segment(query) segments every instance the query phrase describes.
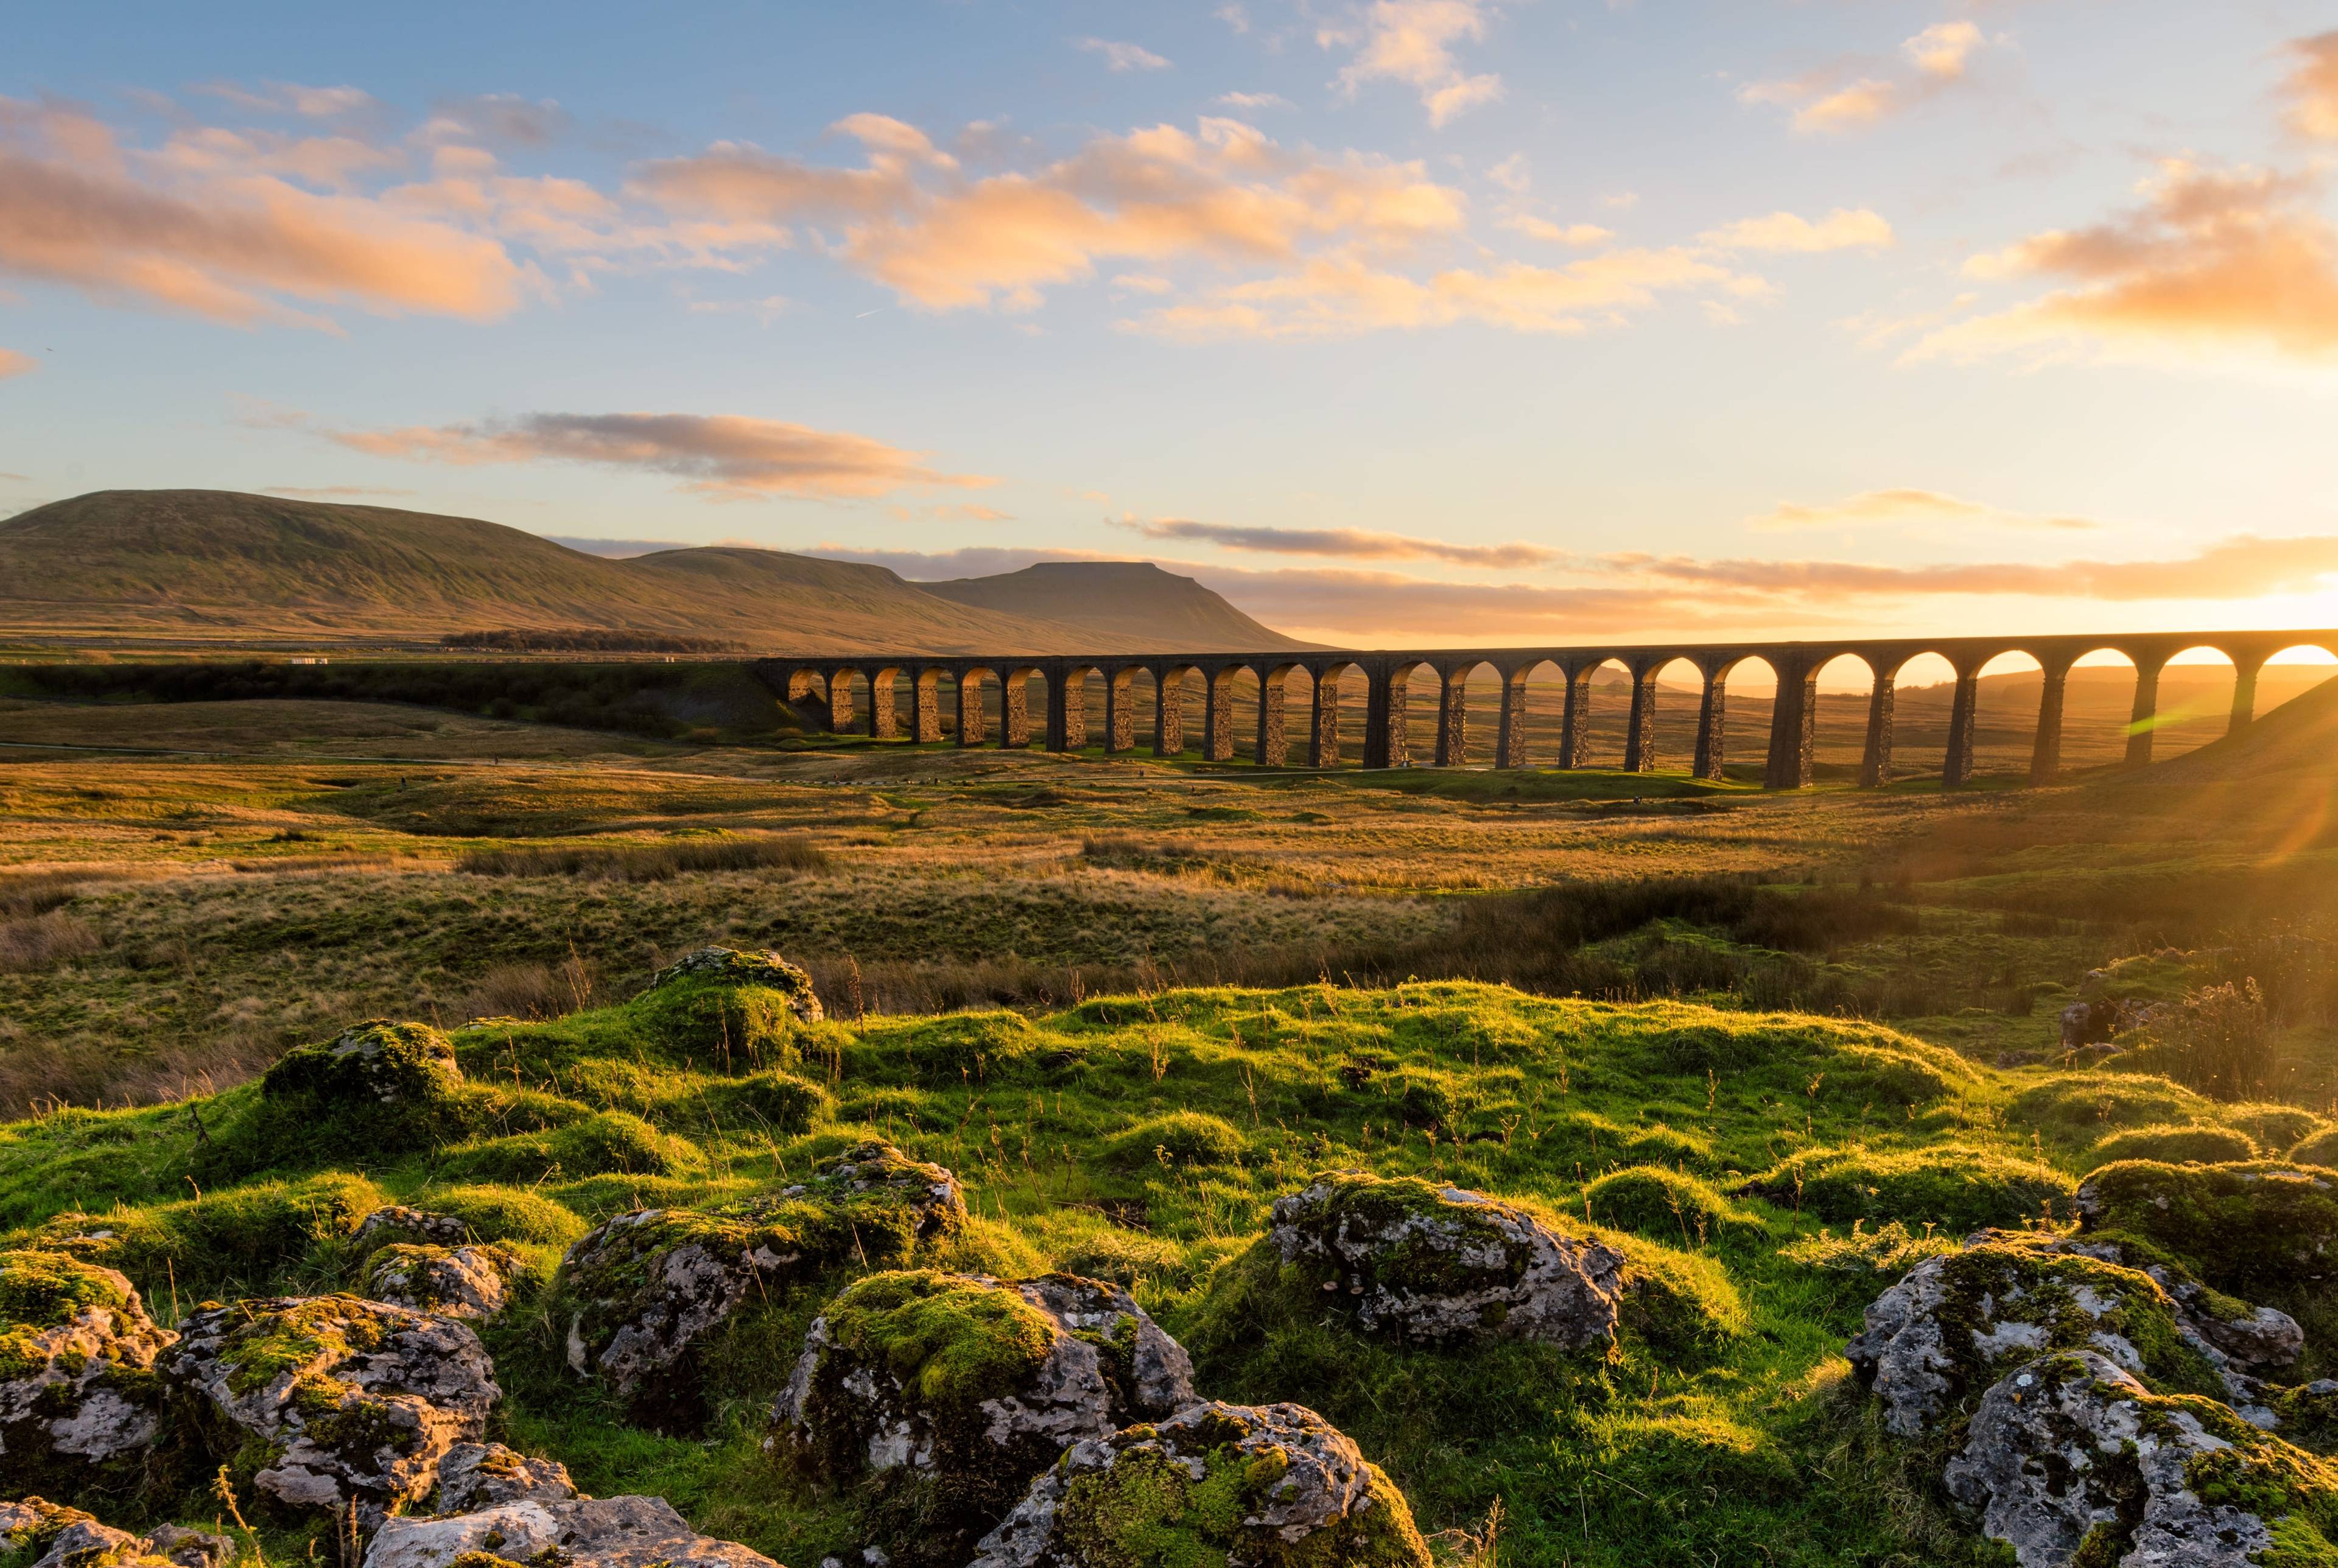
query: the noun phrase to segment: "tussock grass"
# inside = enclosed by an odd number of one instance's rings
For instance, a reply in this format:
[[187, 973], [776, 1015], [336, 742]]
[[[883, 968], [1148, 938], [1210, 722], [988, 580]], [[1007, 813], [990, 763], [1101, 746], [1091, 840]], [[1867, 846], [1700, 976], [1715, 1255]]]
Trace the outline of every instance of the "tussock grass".
[[458, 871], [486, 877], [530, 877], [560, 876], [633, 882], [665, 881], [693, 872], [778, 869], [803, 873], [825, 872], [833, 865], [830, 854], [805, 838], [678, 841], [654, 845], [603, 845], [586, 844], [487, 848], [467, 851], [456, 861]]

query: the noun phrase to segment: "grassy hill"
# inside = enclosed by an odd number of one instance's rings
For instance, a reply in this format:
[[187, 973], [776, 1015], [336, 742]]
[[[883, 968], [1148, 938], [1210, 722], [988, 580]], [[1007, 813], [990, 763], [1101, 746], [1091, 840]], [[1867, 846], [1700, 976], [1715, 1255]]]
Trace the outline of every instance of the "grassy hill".
[[920, 584], [930, 593], [965, 605], [1078, 626], [1099, 632], [1110, 632], [1134, 616], [1166, 642], [1185, 649], [1248, 652], [1307, 646], [1263, 626], [1197, 583], [1144, 562], [1041, 563], [1012, 573]]
[[[881, 567], [747, 548], [677, 549], [620, 561], [595, 557], [520, 530], [475, 519], [214, 491], [103, 491], [47, 505], [0, 523], [0, 633], [39, 640], [430, 642], [455, 632], [591, 628], [728, 640], [751, 652], [858, 650], [1104, 652], [1190, 637], [1192, 626], [1216, 617], [1263, 647], [1283, 642], [1196, 584], [1145, 566], [1066, 567], [1069, 580], [1052, 601], [1010, 591], [985, 603], [981, 580], [958, 584], [961, 596], [938, 595]], [[1051, 619], [1042, 602], [1078, 604], [1076, 618]]]

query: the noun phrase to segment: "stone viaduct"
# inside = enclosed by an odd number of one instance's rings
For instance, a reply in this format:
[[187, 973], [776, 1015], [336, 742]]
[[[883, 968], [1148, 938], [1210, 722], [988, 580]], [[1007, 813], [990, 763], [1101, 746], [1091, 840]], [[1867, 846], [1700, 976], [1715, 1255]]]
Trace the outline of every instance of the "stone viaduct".
[[[758, 676], [820, 727], [898, 738], [895, 685], [906, 680], [912, 691], [910, 740], [941, 741], [941, 678], [949, 677], [955, 692], [957, 744], [977, 747], [989, 740], [985, 683], [1002, 685], [1000, 747], [1030, 745], [1029, 679], [1045, 679], [1044, 747], [1060, 752], [1086, 747], [1086, 682], [1103, 685], [1106, 752], [1135, 750], [1135, 675], [1152, 676], [1154, 755], [1184, 750], [1183, 694], [1191, 680], [1204, 694], [1203, 756], [1212, 761], [1233, 758], [1233, 677], [1247, 670], [1258, 683], [1254, 759], [1263, 767], [1334, 768], [1343, 756], [1339, 700], [1346, 680], [1361, 678], [1367, 698], [1361, 764], [1367, 769], [1411, 766], [1407, 721], [1410, 678], [1424, 667], [1435, 674], [1439, 691], [1434, 766], [1459, 765], [1466, 753], [1466, 687], [1479, 670], [1489, 671], [1502, 693], [1496, 767], [1587, 766], [1593, 674], [1605, 664], [1618, 664], [1632, 681], [1625, 766], [1641, 771], [1655, 767], [1655, 706], [1659, 671], [1682, 660], [1698, 671], [1702, 687], [1692, 771], [1700, 778], [1722, 777], [1727, 683], [1749, 662], [1766, 665], [1778, 682], [1763, 769], [1766, 788], [1796, 789], [1812, 782], [1816, 678], [1826, 664], [1846, 656], [1862, 662], [1872, 680], [1860, 783], [1878, 787], [1892, 779], [1894, 677], [1911, 661], [1926, 653], [1943, 657], [1957, 674], [1942, 780], [1952, 788], [1971, 779], [1978, 680], [1984, 666], [2005, 653], [2028, 654], [2043, 671], [2029, 778], [2048, 782], [2058, 770], [2066, 677], [2078, 660], [2097, 651], [2123, 654], [2137, 671], [2127, 762], [2149, 762], [2160, 671], [2176, 653], [2204, 649], [2224, 653], [2236, 671], [2231, 727], [2251, 721], [2258, 671], [2275, 652], [2304, 646], [2338, 654], [2338, 631], [2291, 631], [1567, 647], [1033, 656], [780, 656], [756, 662]], [[1556, 758], [1529, 757], [1524, 720], [1527, 682], [1546, 665], [1566, 683], [1561, 734]], [[1284, 681], [1296, 670], [1311, 677], [1302, 762], [1294, 762]], [[858, 715], [850, 681], [857, 673], [869, 688], [869, 712]]]

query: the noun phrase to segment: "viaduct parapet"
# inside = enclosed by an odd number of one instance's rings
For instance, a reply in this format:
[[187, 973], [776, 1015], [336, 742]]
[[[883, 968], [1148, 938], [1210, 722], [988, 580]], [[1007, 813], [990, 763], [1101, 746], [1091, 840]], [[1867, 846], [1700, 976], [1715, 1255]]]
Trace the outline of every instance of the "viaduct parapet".
[[[1517, 648], [1032, 656], [779, 656], [756, 661], [757, 673], [790, 703], [829, 730], [899, 738], [895, 687], [906, 680], [913, 695], [909, 739], [942, 741], [942, 679], [950, 680], [958, 746], [1029, 747], [1035, 738], [1027, 681], [1045, 679], [1042, 744], [1052, 752], [1086, 748], [1086, 683], [1098, 681], [1105, 693], [1104, 750], [1116, 754], [1135, 750], [1135, 675], [1152, 677], [1153, 754], [1173, 756], [1185, 750], [1183, 698], [1190, 681], [1204, 694], [1201, 751], [1207, 760], [1233, 760], [1234, 677], [1248, 671], [1258, 682], [1254, 758], [1262, 766], [1332, 768], [1343, 760], [1340, 699], [1350, 680], [1361, 680], [1367, 699], [1360, 761], [1365, 769], [1460, 764], [1466, 752], [1468, 683], [1487, 671], [1501, 691], [1496, 767], [1587, 767], [1593, 675], [1604, 665], [1616, 663], [1631, 679], [1625, 767], [1638, 771], [1656, 767], [1655, 710], [1658, 672], [1684, 660], [1700, 673], [1701, 688], [1692, 770], [1700, 779], [1723, 777], [1724, 714], [1730, 677], [1751, 662], [1767, 666], [1777, 681], [1763, 776], [1766, 788], [1797, 789], [1812, 782], [1816, 679], [1824, 666], [1844, 656], [1861, 661], [1872, 679], [1860, 783], [1878, 787], [1892, 779], [1894, 678], [1912, 659], [1936, 653], [1957, 676], [1942, 778], [1952, 788], [1971, 779], [1978, 682], [1983, 667], [2009, 652], [2029, 655], [2044, 672], [2029, 778], [2043, 784], [2058, 771], [2064, 695], [2069, 669], [2090, 652], [2123, 654], [2137, 671], [2127, 762], [2149, 762], [2161, 671], [2179, 652], [2209, 649], [2228, 658], [2236, 671], [2231, 728], [2251, 722], [2259, 671], [2275, 652], [2309, 646], [2338, 655], [2338, 630], [2113, 635]], [[1557, 756], [1529, 757], [1525, 726], [1527, 682], [1547, 668], [1566, 684]], [[1432, 760], [1412, 757], [1407, 723], [1412, 676], [1425, 668], [1436, 675], [1439, 708]], [[1290, 712], [1284, 683], [1295, 670], [1311, 678], [1305, 713]], [[993, 682], [1001, 688], [999, 732], [993, 737], [984, 691]], [[871, 696], [865, 716], [858, 712], [850, 681], [863, 678]]]

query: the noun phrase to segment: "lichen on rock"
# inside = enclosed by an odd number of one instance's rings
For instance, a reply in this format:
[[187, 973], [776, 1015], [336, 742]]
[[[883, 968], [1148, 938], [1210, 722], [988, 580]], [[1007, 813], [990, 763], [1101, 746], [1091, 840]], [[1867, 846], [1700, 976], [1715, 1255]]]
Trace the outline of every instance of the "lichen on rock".
[[649, 989], [657, 990], [678, 981], [693, 980], [736, 985], [752, 985], [780, 992], [787, 997], [798, 1018], [806, 1023], [820, 1023], [825, 1015], [807, 972], [774, 952], [734, 949], [711, 946], [693, 950], [653, 975]]
[[447, 1098], [464, 1081], [452, 1044], [438, 1031], [419, 1024], [373, 1019], [351, 1026], [329, 1042], [294, 1048], [269, 1069], [262, 1081], [263, 1098], [278, 1100], [305, 1096], [329, 1107], [361, 1105], [422, 1105]]
[[881, 1268], [908, 1260], [920, 1247], [962, 1229], [968, 1215], [957, 1179], [948, 1169], [911, 1160], [889, 1144], [869, 1141], [824, 1168], [809, 1181], [752, 1200], [718, 1210], [643, 1209], [615, 1216], [571, 1246], [561, 1265], [560, 1288], [567, 1319], [568, 1361], [578, 1374], [605, 1377], [623, 1394], [634, 1396], [653, 1377], [673, 1389], [670, 1373], [686, 1359], [698, 1341], [750, 1301], [819, 1277], [849, 1259]]
[[2088, 1349], [2159, 1388], [2214, 1394], [2224, 1390], [2215, 1367], [2180, 1331], [2177, 1305], [2162, 1285], [2140, 1270], [2058, 1245], [2059, 1238], [1988, 1232], [1963, 1250], [1923, 1260], [1867, 1308], [1864, 1329], [1844, 1349], [1856, 1373], [1883, 1403], [1887, 1428], [1911, 1437], [1934, 1429], [1970, 1396], [1992, 1385], [2012, 1367], [2056, 1351]]
[[820, 1479], [839, 1486], [869, 1479], [894, 1494], [884, 1512], [918, 1518], [917, 1540], [888, 1544], [901, 1563], [962, 1563], [972, 1544], [1073, 1442], [1103, 1437], [1129, 1424], [1165, 1417], [1195, 1400], [1185, 1351], [1119, 1287], [1062, 1273], [1011, 1283], [990, 1278], [918, 1270], [873, 1274], [849, 1286], [813, 1322], [787, 1387], [775, 1406], [773, 1444]]
[[190, 1393], [227, 1450], [260, 1451], [253, 1485], [282, 1508], [337, 1511], [352, 1503], [368, 1524], [429, 1494], [443, 1458], [457, 1443], [479, 1441], [488, 1412], [500, 1396], [488, 1357], [470, 1327], [452, 1318], [349, 1296], [266, 1298], [199, 1310], [181, 1325], [182, 1338], [161, 1363], [166, 1375]]
[[1322, 1299], [1353, 1314], [1362, 1329], [1420, 1343], [1489, 1338], [1521, 1339], [1575, 1348], [1613, 1338], [1627, 1258], [1603, 1242], [1568, 1238], [1519, 1205], [1412, 1178], [1384, 1180], [1359, 1171], [1326, 1174], [1273, 1203], [1267, 1239], [1286, 1265], [1307, 1276]]
[[167, 1397], [153, 1366], [177, 1336], [152, 1322], [125, 1275], [56, 1250], [20, 1249], [0, 1251], [0, 1489], [18, 1494], [42, 1488], [125, 1485], [157, 1435]]
[[404, 1205], [388, 1205], [370, 1210], [358, 1223], [353, 1236], [356, 1246], [362, 1251], [399, 1242], [421, 1245], [448, 1247], [460, 1245], [470, 1237], [468, 1222], [457, 1216], [433, 1212]]
[[1950, 1495], [1977, 1514], [1985, 1534], [2010, 1544], [2020, 1568], [2121, 1564], [2123, 1568], [2244, 1568], [2263, 1563], [2320, 1563], [2338, 1558], [2328, 1534], [2338, 1520], [2338, 1473], [2317, 1457], [2258, 1430], [2209, 1398], [2156, 1396], [2104, 1355], [2084, 1348], [2028, 1361], [1985, 1393], [1943, 1477]]
[[510, 1301], [514, 1283], [525, 1270], [525, 1260], [511, 1249], [494, 1244], [472, 1244], [451, 1249], [434, 1245], [398, 1243], [379, 1249], [367, 1264], [367, 1287], [373, 1299], [459, 1318], [485, 1319], [503, 1310]]
[[436, 1512], [444, 1514], [462, 1514], [519, 1501], [555, 1502], [575, 1499], [579, 1494], [565, 1465], [553, 1459], [523, 1455], [502, 1444], [458, 1443], [447, 1452], [437, 1466]]
[[1349, 1438], [1311, 1410], [1291, 1403], [1244, 1407], [1211, 1402], [1191, 1406], [1166, 1420], [1081, 1441], [1037, 1481], [1005, 1521], [981, 1542], [971, 1568], [1126, 1568], [1133, 1564], [1225, 1563], [1231, 1568], [1426, 1568], [1431, 1559], [1400, 1493]]
[[772, 1560], [738, 1543], [699, 1534], [663, 1498], [635, 1496], [551, 1501], [522, 1500], [457, 1514], [390, 1518], [373, 1534], [362, 1568], [479, 1568], [496, 1562], [543, 1568], [780, 1568]]
[[0, 1501], [0, 1549], [27, 1568], [182, 1568], [181, 1564], [157, 1551], [155, 1543], [106, 1524], [81, 1510], [62, 1506], [34, 1494], [20, 1501]]

